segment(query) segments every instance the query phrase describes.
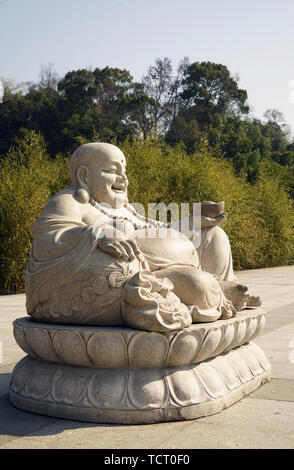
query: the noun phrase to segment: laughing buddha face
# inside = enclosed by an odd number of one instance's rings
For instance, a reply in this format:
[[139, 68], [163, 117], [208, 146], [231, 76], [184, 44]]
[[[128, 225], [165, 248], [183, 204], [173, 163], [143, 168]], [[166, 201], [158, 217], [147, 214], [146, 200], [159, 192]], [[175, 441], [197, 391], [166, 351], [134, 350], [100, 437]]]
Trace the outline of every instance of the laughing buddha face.
[[128, 182], [126, 174], [126, 160], [124, 155], [119, 148], [111, 144], [101, 143], [91, 143], [80, 146], [72, 155], [70, 165], [70, 170], [72, 182], [79, 185], [87, 190], [90, 196], [92, 196], [97, 202], [107, 204], [114, 208], [118, 208], [122, 207], [127, 199], [127, 190]]

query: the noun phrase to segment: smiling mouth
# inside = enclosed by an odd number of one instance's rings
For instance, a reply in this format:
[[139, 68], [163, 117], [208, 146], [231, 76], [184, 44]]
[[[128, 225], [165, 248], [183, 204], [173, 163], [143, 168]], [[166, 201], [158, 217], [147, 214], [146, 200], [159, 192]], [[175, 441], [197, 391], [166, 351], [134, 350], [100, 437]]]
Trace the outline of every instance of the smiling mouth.
[[116, 192], [123, 193], [121, 192], [125, 192], [125, 185], [123, 184], [115, 184], [111, 186], [112, 190]]

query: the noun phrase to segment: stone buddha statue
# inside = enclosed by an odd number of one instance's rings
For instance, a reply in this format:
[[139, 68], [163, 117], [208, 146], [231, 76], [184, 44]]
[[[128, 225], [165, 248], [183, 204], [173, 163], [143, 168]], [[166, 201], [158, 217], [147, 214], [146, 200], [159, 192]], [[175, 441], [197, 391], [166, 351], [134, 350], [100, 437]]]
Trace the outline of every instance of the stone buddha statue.
[[[27, 355], [14, 367], [9, 392], [9, 402], [20, 409], [50, 416], [90, 422], [138, 424], [194, 419], [221, 411], [255, 390], [270, 378], [270, 365], [263, 352], [252, 340], [264, 328], [265, 312], [261, 309], [244, 309], [259, 303], [259, 299], [248, 296], [246, 287], [238, 284], [234, 276], [230, 244], [221, 226], [226, 217], [221, 208], [220, 214], [204, 210], [202, 216], [201, 244], [197, 245], [192, 233], [184, 233], [183, 224], [178, 224], [179, 230], [155, 220], [143, 217], [127, 200], [126, 158], [116, 146], [103, 143], [90, 143], [80, 147], [73, 153], [70, 163], [71, 185], [51, 198], [33, 228], [33, 241], [26, 277], [27, 312], [31, 317], [14, 320], [14, 336], [18, 344]], [[191, 217], [191, 227], [198, 228]]]
[[231, 317], [248, 305], [252, 306], [260, 304], [259, 299], [248, 296], [246, 287], [238, 284], [233, 273], [231, 249], [228, 239], [221, 226], [225, 219], [225, 213], [215, 218], [202, 216], [202, 237], [200, 246], [196, 248], [187, 235], [155, 220], [146, 218], [139, 214], [127, 200], [126, 158], [118, 147], [104, 143], [90, 143], [81, 146], [72, 154], [70, 162], [71, 185], [54, 196], [47, 204], [42, 214], [33, 227], [33, 243], [29, 262], [26, 272], [27, 311], [35, 320], [44, 322], [109, 326], [125, 326], [154, 331], [170, 331], [190, 326], [193, 322], [210, 322]]

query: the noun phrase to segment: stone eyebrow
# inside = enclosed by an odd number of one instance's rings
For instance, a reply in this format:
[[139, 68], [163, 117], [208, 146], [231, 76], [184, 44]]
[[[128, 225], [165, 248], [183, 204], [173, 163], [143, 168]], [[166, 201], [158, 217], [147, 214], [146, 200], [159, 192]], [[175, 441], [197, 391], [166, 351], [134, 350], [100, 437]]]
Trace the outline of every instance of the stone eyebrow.
[[106, 163], [106, 165], [120, 167], [126, 166], [126, 161], [125, 163], [122, 159], [120, 162], [116, 162]]

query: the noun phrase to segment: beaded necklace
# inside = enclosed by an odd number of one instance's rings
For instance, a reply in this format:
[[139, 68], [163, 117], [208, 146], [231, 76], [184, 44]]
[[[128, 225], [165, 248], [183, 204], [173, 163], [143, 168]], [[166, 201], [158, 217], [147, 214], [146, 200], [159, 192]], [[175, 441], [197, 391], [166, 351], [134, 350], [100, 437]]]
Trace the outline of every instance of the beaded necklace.
[[135, 230], [150, 228], [162, 228], [167, 226], [164, 223], [147, 218], [138, 213], [129, 203], [126, 205], [126, 209], [134, 216], [145, 223], [142, 225], [138, 225], [132, 220], [126, 216], [120, 216], [114, 215], [109, 208], [109, 210], [97, 202], [96, 202], [94, 198], [90, 197], [89, 201], [94, 207], [105, 215], [114, 220], [122, 220], [130, 222], [133, 226]]

